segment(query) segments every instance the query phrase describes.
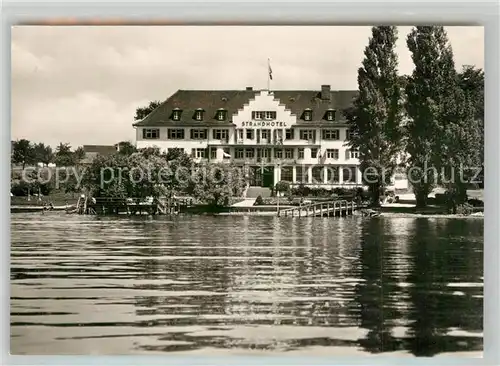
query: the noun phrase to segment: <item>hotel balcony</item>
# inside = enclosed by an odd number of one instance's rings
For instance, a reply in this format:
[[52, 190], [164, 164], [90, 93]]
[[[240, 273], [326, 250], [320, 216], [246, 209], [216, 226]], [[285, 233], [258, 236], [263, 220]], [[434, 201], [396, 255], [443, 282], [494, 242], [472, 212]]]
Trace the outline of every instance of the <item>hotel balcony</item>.
[[230, 161], [237, 164], [239, 164], [256, 165], [264, 163], [264, 164], [268, 164], [273, 163], [273, 159], [270, 157], [259, 157], [257, 158], [234, 158]]
[[320, 144], [317, 139], [304, 140], [296, 139], [262, 139], [258, 140], [254, 139], [234, 139], [233, 143], [227, 142], [224, 140], [211, 140], [210, 144], [223, 145], [250, 146], [286, 146], [319, 146]]

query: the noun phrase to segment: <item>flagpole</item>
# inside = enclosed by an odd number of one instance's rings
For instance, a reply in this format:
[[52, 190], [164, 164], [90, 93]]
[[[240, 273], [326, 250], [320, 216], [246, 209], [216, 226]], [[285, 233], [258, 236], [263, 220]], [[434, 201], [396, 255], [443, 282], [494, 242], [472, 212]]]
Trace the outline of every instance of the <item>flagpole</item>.
[[267, 78], [267, 89], [269, 93], [270, 90], [270, 71], [269, 73], [270, 67], [270, 60], [268, 57]]

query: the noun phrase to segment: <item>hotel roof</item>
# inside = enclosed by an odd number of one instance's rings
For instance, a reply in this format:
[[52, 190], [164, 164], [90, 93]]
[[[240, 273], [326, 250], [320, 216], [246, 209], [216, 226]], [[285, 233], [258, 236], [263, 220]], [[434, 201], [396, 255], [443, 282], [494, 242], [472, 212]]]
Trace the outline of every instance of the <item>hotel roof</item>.
[[[261, 92], [248, 88], [244, 90], [179, 90], [166, 100], [157, 108], [142, 120], [135, 123], [134, 126], [163, 126], [184, 124], [190, 126], [224, 126], [231, 125], [231, 118], [257, 95]], [[358, 92], [349, 90], [341, 91], [331, 91], [329, 86], [323, 86], [322, 91], [306, 90], [299, 91], [285, 90], [272, 91], [274, 97], [297, 117], [299, 124], [313, 124], [317, 123], [338, 124], [346, 123], [342, 111], [352, 105], [352, 101]], [[220, 108], [226, 110], [228, 118], [224, 121], [217, 120], [217, 112]], [[335, 121], [327, 121], [325, 115], [327, 110], [336, 110]], [[200, 109], [204, 111], [203, 121], [199, 121], [194, 118], [195, 112]], [[173, 120], [173, 112], [176, 109], [182, 110], [180, 120]], [[308, 108], [312, 114], [311, 119], [306, 121], [303, 114]]]

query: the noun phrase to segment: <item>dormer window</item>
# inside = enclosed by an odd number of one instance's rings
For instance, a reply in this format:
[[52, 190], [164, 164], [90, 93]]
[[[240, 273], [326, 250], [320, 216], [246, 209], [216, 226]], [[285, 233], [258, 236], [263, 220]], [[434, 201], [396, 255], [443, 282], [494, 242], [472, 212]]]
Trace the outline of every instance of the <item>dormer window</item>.
[[304, 112], [304, 120], [307, 121], [311, 121], [312, 119], [312, 110], [310, 109], [306, 109]]
[[335, 119], [335, 110], [333, 109], [328, 109], [326, 112], [326, 120], [329, 121], [334, 121]]
[[195, 111], [195, 120], [200, 121], [204, 120], [203, 119], [203, 110], [200, 108]]
[[217, 111], [217, 115], [216, 117], [218, 121], [224, 121], [226, 118], [226, 110], [222, 109], [220, 109]]
[[175, 121], [179, 121], [181, 116], [181, 112], [182, 112], [179, 108], [175, 108], [172, 113], [172, 119]]

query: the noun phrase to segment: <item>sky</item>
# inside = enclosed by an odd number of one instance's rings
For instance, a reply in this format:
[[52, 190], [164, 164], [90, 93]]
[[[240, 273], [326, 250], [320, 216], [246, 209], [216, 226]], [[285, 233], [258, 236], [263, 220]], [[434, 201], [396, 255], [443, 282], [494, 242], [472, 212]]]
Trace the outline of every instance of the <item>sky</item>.
[[[61, 142], [70, 143], [73, 148], [86, 144], [114, 144], [123, 140], [133, 140], [135, 135], [132, 125], [136, 108], [147, 105], [151, 100], [165, 100], [178, 89], [243, 89], [249, 85], [259, 90], [267, 88], [267, 60], [270, 59], [273, 72], [271, 89], [318, 90], [322, 84], [329, 84], [333, 90], [357, 90], [357, 74], [371, 31], [369, 26], [134, 26], [16, 26], [12, 28], [11, 63], [12, 76], [11, 89], [11, 131], [13, 140], [25, 138], [35, 142], [43, 142], [54, 147]], [[466, 64], [484, 68], [484, 31], [482, 27], [454, 27], [445, 27], [454, 52], [457, 69]], [[410, 74], [413, 67], [410, 54], [406, 46], [406, 37], [412, 27], [398, 27], [399, 37], [397, 47], [400, 74]]]

